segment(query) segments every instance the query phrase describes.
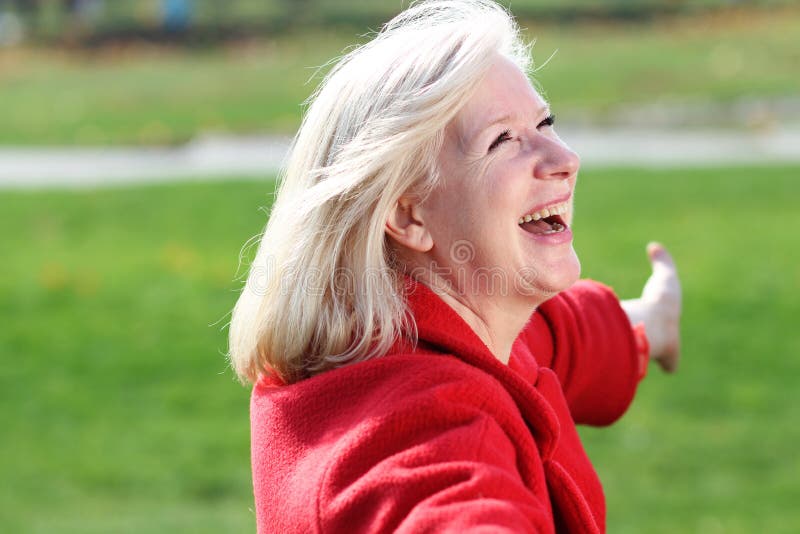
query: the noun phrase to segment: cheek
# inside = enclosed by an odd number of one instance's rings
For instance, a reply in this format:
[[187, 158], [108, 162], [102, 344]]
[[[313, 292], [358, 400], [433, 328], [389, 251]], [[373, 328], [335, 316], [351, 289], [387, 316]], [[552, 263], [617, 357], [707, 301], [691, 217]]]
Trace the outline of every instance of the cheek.
[[503, 214], [503, 219], [514, 220], [515, 216], [520, 215], [520, 211], [530, 199], [532, 183], [528, 180], [524, 164], [517, 159], [515, 159], [491, 166], [484, 178], [485, 182], [485, 187], [484, 191], [488, 201], [493, 210]]
[[425, 222], [435, 242], [441, 247], [450, 247], [454, 241], [475, 239], [475, 232], [480, 229], [480, 224], [483, 218], [476, 212], [474, 198], [462, 190], [450, 190], [437, 193], [435, 197], [430, 198], [426, 206]]

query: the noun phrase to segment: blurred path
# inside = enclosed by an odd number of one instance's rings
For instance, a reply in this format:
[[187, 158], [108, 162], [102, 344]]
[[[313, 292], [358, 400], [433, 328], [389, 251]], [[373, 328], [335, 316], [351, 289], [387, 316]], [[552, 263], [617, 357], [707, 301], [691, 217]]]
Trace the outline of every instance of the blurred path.
[[36, 188], [59, 187], [75, 188], [187, 180], [202, 177], [264, 177], [275, 173], [280, 166], [289, 147], [290, 139], [283, 137], [224, 137], [206, 136], [182, 146], [157, 148], [129, 147], [0, 147], [0, 188]]
[[[44, 147], [28, 148], [0, 147], [0, 188], [75, 188], [137, 183], [164, 182], [208, 178], [263, 178], [275, 174], [283, 162], [290, 140], [284, 137], [237, 137], [205, 136], [183, 146], [162, 148], [52, 148]], [[580, 128], [564, 126], [558, 132], [581, 156], [583, 169], [614, 166], [658, 168], [758, 164], [800, 163], [800, 127], [759, 132], [692, 130], [648, 130], [629, 128]]]

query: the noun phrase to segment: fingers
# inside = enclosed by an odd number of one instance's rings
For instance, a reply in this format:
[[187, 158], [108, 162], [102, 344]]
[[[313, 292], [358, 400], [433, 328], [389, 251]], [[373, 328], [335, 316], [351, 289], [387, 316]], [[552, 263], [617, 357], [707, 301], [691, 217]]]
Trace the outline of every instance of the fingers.
[[675, 274], [676, 268], [675, 263], [672, 257], [663, 245], [657, 242], [650, 242], [647, 246], [647, 253], [652, 265], [653, 272], [656, 273]]
[[658, 339], [663, 341], [654, 357], [661, 369], [670, 374], [677, 370], [680, 359], [680, 337], [681, 289], [676, 266], [672, 257], [663, 245], [657, 242], [650, 242], [647, 246], [647, 253], [651, 262], [653, 274], [647, 282], [643, 291], [643, 299], [647, 300], [653, 304], [658, 319], [654, 333]]

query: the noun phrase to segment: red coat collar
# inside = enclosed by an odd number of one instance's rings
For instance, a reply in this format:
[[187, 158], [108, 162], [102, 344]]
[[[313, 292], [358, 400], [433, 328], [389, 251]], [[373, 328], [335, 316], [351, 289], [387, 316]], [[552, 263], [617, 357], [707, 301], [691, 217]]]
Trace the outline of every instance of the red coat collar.
[[[550, 404], [536, 388], [536, 382], [528, 382], [517, 372], [497, 359], [485, 344], [462, 318], [431, 289], [422, 283], [407, 277], [405, 288], [408, 306], [416, 322], [417, 332], [420, 348], [428, 348], [434, 351], [451, 355], [485, 372], [500, 382], [513, 398], [539, 446], [543, 459], [550, 457], [558, 441], [560, 430], [558, 419]], [[535, 372], [533, 377], [538, 380], [539, 372]]]

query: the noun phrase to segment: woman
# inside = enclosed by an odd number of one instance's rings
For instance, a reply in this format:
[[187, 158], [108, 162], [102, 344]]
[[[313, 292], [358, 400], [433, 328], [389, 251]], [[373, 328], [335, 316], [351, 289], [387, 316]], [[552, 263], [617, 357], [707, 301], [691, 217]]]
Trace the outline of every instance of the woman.
[[388, 531], [601, 532], [606, 528], [602, 488], [580, 442], [574, 422], [607, 425], [624, 413], [644, 372], [648, 354], [669, 370], [676, 364], [680, 291], [672, 262], [660, 245], [649, 248], [655, 268], [641, 299], [625, 302], [630, 318], [609, 288], [591, 281], [577, 282], [580, 266], [572, 246], [572, 198], [580, 160], [555, 134], [549, 106], [527, 80], [528, 54], [508, 13], [488, 0], [419, 3], [389, 22], [374, 40], [348, 54], [333, 69], [314, 96], [297, 138], [248, 282], [232, 314], [230, 345], [233, 366], [242, 379], [255, 383], [251, 406], [253, 472], [258, 526], [260, 532], [384, 532]]

